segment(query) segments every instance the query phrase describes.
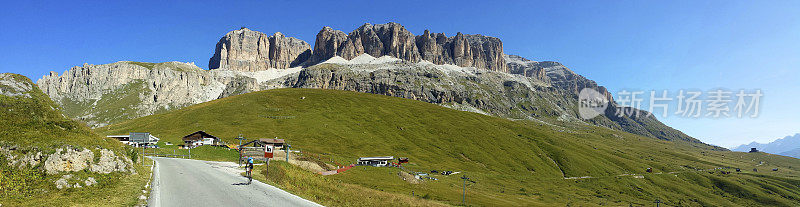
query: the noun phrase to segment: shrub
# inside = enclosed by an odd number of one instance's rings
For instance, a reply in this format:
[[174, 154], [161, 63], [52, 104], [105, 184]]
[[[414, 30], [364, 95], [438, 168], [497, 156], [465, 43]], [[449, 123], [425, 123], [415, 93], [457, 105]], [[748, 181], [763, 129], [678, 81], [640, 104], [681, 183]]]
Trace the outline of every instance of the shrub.
[[125, 151], [127, 151], [127, 155], [131, 160], [133, 163], [137, 163], [138, 157], [138, 150], [137, 150], [134, 148], [130, 148]]

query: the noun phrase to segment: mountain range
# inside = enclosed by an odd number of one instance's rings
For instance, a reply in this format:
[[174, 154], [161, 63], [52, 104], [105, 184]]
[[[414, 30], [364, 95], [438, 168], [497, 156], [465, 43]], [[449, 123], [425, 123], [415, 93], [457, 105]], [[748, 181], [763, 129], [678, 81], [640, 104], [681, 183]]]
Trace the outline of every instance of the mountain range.
[[765, 144], [754, 142], [736, 147], [731, 150], [738, 151], [750, 151], [751, 148], [756, 148], [760, 151], [769, 153], [776, 154], [798, 158], [800, 158], [800, 133], [791, 136], [787, 136]]
[[[37, 81], [38, 87], [62, 107], [66, 116], [83, 121], [92, 127], [100, 127], [130, 119], [164, 112], [225, 97], [256, 91], [278, 88], [316, 88], [344, 90], [380, 94], [429, 102], [452, 108], [512, 119], [534, 120], [546, 124], [562, 123], [600, 126], [664, 140], [680, 140], [702, 145], [700, 141], [662, 123], [644, 110], [637, 116], [616, 116], [618, 110], [639, 110], [617, 106], [606, 88], [572, 71], [561, 63], [549, 61], [536, 61], [504, 53], [502, 40], [494, 37], [458, 33], [449, 37], [443, 33], [432, 33], [426, 29], [422, 35], [414, 35], [398, 23], [374, 24], [366, 23], [348, 34], [326, 26], [319, 31], [313, 48], [306, 42], [277, 32], [272, 35], [244, 28], [227, 33], [219, 40], [209, 61], [209, 70], [204, 70], [191, 63], [172, 62], [154, 63], [123, 61], [108, 64], [75, 66], [60, 74], [52, 72]], [[578, 92], [585, 88], [595, 89], [612, 102], [603, 115], [587, 120], [578, 117]]]

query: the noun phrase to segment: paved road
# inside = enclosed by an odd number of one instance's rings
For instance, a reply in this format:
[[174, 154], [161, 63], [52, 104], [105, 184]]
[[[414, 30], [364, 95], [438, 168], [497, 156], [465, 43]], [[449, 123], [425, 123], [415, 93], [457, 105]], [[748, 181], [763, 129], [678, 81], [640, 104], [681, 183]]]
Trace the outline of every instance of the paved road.
[[239, 169], [236, 163], [228, 162], [216, 162], [171, 158], [161, 158], [155, 157], [156, 164], [151, 195], [147, 206], [275, 206], [321, 206], [272, 186], [254, 180], [250, 185], [246, 185], [247, 179], [238, 174], [244, 170]]

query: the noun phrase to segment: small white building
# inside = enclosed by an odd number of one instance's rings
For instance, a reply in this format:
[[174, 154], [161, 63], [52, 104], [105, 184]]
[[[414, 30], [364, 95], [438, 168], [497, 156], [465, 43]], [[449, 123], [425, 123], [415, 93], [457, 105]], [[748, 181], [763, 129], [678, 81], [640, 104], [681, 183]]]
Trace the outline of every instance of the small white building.
[[357, 165], [364, 166], [371, 166], [380, 167], [389, 166], [391, 162], [395, 158], [392, 156], [382, 156], [380, 157], [360, 157], [357, 161]]

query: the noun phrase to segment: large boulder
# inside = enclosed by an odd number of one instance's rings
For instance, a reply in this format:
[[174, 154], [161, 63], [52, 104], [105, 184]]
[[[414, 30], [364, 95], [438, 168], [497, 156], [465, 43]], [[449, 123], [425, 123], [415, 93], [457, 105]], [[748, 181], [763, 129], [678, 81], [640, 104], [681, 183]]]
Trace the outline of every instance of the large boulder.
[[61, 172], [74, 172], [83, 170], [90, 166], [90, 164], [93, 160], [94, 156], [93, 152], [87, 149], [80, 151], [70, 148], [65, 149], [61, 148], [57, 148], [55, 153], [51, 155], [46, 159], [44, 165], [46, 174], [57, 174]]
[[101, 149], [101, 156], [98, 162], [91, 164], [90, 169], [91, 172], [106, 174], [117, 171], [122, 172], [126, 172], [129, 164], [132, 164], [132, 162], [121, 158], [115, 155], [113, 151], [105, 149]]

